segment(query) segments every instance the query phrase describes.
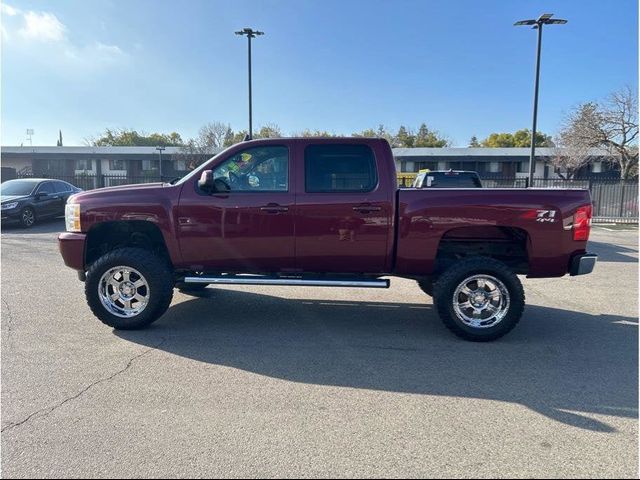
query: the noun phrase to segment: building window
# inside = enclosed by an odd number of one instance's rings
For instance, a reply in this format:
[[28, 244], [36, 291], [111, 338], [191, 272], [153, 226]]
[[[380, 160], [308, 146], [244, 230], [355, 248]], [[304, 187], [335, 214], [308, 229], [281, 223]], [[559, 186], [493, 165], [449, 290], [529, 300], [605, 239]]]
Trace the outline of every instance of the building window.
[[498, 173], [501, 171], [499, 162], [490, 162], [489, 165], [489, 172], [492, 173]]
[[86, 159], [81, 159], [76, 161], [76, 170], [92, 170], [92, 160]]
[[178, 171], [183, 171], [187, 170], [186, 164], [186, 160], [184, 159], [178, 159], [180, 160], [175, 160], [175, 169]]
[[158, 167], [158, 161], [156, 160], [143, 159], [142, 162], [142, 170], [145, 171], [156, 170]]
[[112, 170], [125, 170], [125, 167], [124, 160], [120, 159], [109, 159], [109, 169]]

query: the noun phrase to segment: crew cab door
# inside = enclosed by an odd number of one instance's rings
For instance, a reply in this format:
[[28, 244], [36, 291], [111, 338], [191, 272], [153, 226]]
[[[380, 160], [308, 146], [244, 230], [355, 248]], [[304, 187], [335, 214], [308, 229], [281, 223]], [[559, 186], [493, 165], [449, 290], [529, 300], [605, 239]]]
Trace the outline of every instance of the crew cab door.
[[207, 194], [198, 188], [197, 179], [188, 181], [183, 187], [176, 222], [183, 262], [194, 270], [200, 269], [226, 272], [267, 273], [291, 270], [294, 264], [294, 214], [295, 194], [291, 184], [293, 164], [288, 146], [271, 144], [232, 150], [228, 156], [212, 165], [213, 177], [228, 186], [229, 192]]
[[[386, 165], [378, 160], [386, 153], [382, 148], [375, 149], [369, 144], [337, 140], [343, 143], [317, 142], [300, 143], [299, 154], [296, 208], [296, 267], [305, 272], [376, 273], [388, 271], [390, 253], [393, 246], [393, 200], [395, 193], [395, 177], [391, 183], [389, 175], [396, 175], [387, 171]], [[390, 156], [391, 151], [385, 143]]]

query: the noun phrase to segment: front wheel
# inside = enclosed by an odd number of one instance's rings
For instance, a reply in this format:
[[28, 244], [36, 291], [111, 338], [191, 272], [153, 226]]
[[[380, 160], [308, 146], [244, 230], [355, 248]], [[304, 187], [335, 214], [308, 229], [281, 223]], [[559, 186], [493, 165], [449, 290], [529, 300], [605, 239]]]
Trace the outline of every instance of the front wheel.
[[150, 252], [139, 248], [121, 248], [107, 253], [89, 267], [85, 284], [85, 295], [92, 312], [104, 323], [116, 329], [137, 329], [145, 327], [157, 320], [167, 309], [171, 302], [173, 294], [173, 281], [171, 271], [166, 261]]
[[445, 326], [458, 336], [470, 341], [490, 341], [502, 337], [514, 328], [521, 318], [524, 308], [525, 299], [523, 287], [517, 276], [503, 263], [487, 257], [476, 257], [459, 261], [445, 272], [434, 286], [434, 297], [438, 312]]

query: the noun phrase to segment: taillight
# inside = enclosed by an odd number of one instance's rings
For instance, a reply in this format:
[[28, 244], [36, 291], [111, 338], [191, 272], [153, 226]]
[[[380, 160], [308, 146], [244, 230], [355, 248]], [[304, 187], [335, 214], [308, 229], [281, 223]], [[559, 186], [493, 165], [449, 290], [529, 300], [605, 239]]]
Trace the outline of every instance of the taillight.
[[590, 204], [579, 207], [574, 215], [573, 230], [573, 239], [576, 241], [587, 241], [589, 237], [591, 224], [592, 212], [592, 205]]

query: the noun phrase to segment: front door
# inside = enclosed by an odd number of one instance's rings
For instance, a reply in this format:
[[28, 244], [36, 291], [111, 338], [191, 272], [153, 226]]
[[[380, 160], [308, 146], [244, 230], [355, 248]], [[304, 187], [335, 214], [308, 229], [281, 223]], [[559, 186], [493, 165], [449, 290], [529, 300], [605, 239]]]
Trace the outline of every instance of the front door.
[[369, 145], [352, 143], [311, 143], [300, 147], [304, 172], [298, 172], [298, 193], [296, 207], [296, 267], [305, 272], [378, 273], [387, 272], [393, 239], [391, 235], [393, 212], [392, 196], [395, 192], [395, 182], [389, 180], [394, 173], [379, 171], [375, 153]]
[[198, 189], [197, 180], [191, 180], [184, 185], [176, 220], [183, 261], [192, 270], [206, 270], [227, 272], [274, 273], [292, 270], [294, 265], [294, 214], [295, 196], [291, 183], [293, 167], [288, 147], [270, 144], [235, 151], [213, 166], [213, 174], [218, 183], [223, 182], [230, 191], [226, 193], [206, 194]]

